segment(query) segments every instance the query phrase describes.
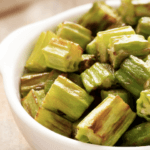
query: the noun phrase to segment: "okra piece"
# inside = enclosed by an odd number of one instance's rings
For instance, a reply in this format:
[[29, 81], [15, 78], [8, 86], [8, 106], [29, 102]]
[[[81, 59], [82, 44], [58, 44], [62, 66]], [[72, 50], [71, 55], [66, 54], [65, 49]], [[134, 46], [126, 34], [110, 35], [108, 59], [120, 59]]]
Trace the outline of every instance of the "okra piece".
[[85, 49], [87, 44], [92, 40], [92, 32], [88, 29], [78, 24], [72, 22], [66, 21], [64, 22], [59, 24], [56, 30], [56, 35], [64, 39], [71, 41], [75, 43], [77, 43], [81, 46], [83, 50]]
[[149, 110], [150, 106], [150, 90], [145, 90], [141, 92], [140, 95], [139, 99], [136, 101], [136, 105], [137, 111], [138, 116], [144, 118], [148, 121], [150, 121], [150, 108]]
[[35, 119], [38, 122], [47, 128], [55, 132], [68, 137], [71, 137], [72, 127], [72, 123], [69, 121], [56, 114], [55, 113], [45, 109], [46, 108], [41, 107], [38, 111], [36, 116]]
[[150, 2], [147, 0], [121, 0], [121, 5], [118, 10], [123, 19], [124, 22], [130, 25], [135, 25], [137, 24], [139, 19], [142, 17], [149, 17], [150, 15], [149, 9], [150, 5]]
[[143, 35], [146, 39], [147, 39], [150, 34], [150, 17], [142, 17], [138, 22], [138, 24], [136, 28], [136, 33], [139, 34]]
[[127, 35], [135, 34], [135, 32], [131, 26], [124, 26], [126, 27], [122, 27], [108, 30], [99, 32], [98, 33], [95, 39], [93, 40], [95, 41], [93, 41], [86, 46], [89, 47], [89, 50], [91, 46], [88, 45], [92, 45], [92, 50], [90, 51], [95, 51], [93, 50], [95, 47], [96, 55], [97, 57], [100, 62], [104, 63], [108, 62], [109, 58], [108, 55], [108, 51], [107, 51], [109, 43], [110, 38], [114, 36]]
[[150, 71], [148, 67], [144, 61], [132, 55], [130, 55], [122, 64], [120, 69], [115, 73], [116, 77], [116, 78], [118, 82], [122, 86], [128, 91], [134, 95], [134, 96], [139, 97], [141, 91], [150, 87]]
[[112, 37], [110, 39], [108, 49], [108, 53], [110, 57], [110, 60], [112, 65], [115, 69], [119, 68], [121, 63], [130, 55], [138, 56], [146, 56], [150, 51], [150, 45], [147, 40], [145, 40], [144, 36], [140, 35], [132, 34], [134, 35], [124, 35]]
[[107, 29], [107, 27], [108, 27], [113, 24], [116, 23], [119, 17], [117, 11], [113, 8], [107, 5], [103, 2], [95, 2], [90, 10], [81, 17], [78, 23], [87, 28], [91, 30], [94, 35], [99, 31], [101, 31]]
[[56, 80], [59, 75], [66, 76], [67, 76], [67, 74], [57, 70], [52, 70], [49, 74], [49, 76], [46, 81], [44, 86], [44, 90], [46, 94], [47, 93], [51, 87], [55, 80], [55, 78]]
[[150, 67], [150, 54], [148, 55], [147, 56], [144, 60], [148, 67]]
[[129, 105], [124, 102], [119, 96], [110, 95], [103, 101], [94, 109], [78, 124], [77, 128], [77, 132], [76, 139], [80, 141], [90, 143], [108, 146], [113, 146], [127, 129], [134, 120], [136, 116], [136, 112], [135, 114], [130, 108]]
[[107, 90], [101, 90], [101, 99], [103, 100], [108, 97], [109, 94], [116, 96], [118, 96], [116, 95], [120, 96], [120, 98], [122, 98], [124, 102], [128, 104], [132, 110], [134, 109], [133, 98], [132, 100], [131, 94], [127, 91], [123, 89], [113, 89], [115, 90], [111, 90], [105, 91]]
[[121, 0], [121, 4], [118, 10], [119, 14], [122, 16], [123, 21], [129, 25], [136, 25], [138, 21], [138, 17], [136, 17], [134, 9], [134, 6], [132, 2], [134, 1], [130, 0]]
[[86, 47], [86, 52], [87, 54], [91, 54], [96, 55], [97, 53], [96, 39], [95, 37]]
[[122, 137], [121, 139], [122, 143], [121, 146], [143, 146], [150, 145], [150, 122], [146, 122], [142, 123], [138, 125], [137, 125], [131, 129], [126, 132], [125, 133]]
[[40, 107], [41, 107], [43, 99], [44, 99], [45, 95], [44, 90], [36, 91], [33, 89], [31, 89], [29, 93], [28, 93], [26, 97], [24, 97], [21, 101], [22, 105], [29, 115], [33, 117], [33, 119], [36, 115], [39, 108]]
[[21, 78], [21, 83], [20, 88], [21, 96], [23, 97], [27, 95], [27, 94], [31, 89], [38, 90], [44, 89], [45, 83], [46, 81], [49, 77], [50, 73], [49, 72], [46, 72], [42, 73], [30, 73], [24, 74]]
[[96, 61], [96, 59], [95, 55], [86, 54], [82, 54], [81, 61], [79, 65], [79, 72], [81, 73], [92, 66]]
[[46, 71], [47, 68], [44, 56], [42, 52], [42, 49], [46, 46], [47, 46], [49, 42], [52, 38], [56, 37], [56, 36], [53, 32], [49, 31], [45, 32], [42, 32], [38, 39], [32, 52], [26, 63], [25, 67], [28, 71], [33, 72], [42, 72]]
[[93, 97], [89, 95], [86, 91], [79, 86], [74, 83], [65, 77], [60, 75], [55, 81], [52, 85], [45, 98], [43, 101], [42, 106], [47, 109], [73, 122], [80, 118], [80, 117], [87, 108], [89, 107], [93, 100]]
[[93, 65], [88, 69], [87, 69], [82, 73], [81, 74], [81, 78], [84, 86], [87, 91], [90, 92], [94, 90], [99, 87], [106, 88], [107, 88], [111, 87], [114, 81], [114, 75], [107, 69], [101, 64], [98, 62], [97, 62]]
[[65, 72], [73, 72], [78, 70], [78, 66], [81, 60], [81, 56], [83, 51], [81, 47], [77, 44], [70, 41], [65, 40], [60, 38], [52, 38], [49, 43], [46, 47], [42, 49], [46, 62], [46, 65], [51, 68]]

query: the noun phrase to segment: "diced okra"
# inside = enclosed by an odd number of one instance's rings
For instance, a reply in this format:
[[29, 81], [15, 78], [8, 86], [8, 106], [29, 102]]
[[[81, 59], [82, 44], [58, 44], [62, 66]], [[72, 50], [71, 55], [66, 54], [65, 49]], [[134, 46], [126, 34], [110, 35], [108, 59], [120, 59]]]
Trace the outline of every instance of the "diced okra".
[[66, 76], [67, 76], [67, 74], [57, 70], [52, 70], [49, 74], [49, 76], [46, 81], [44, 86], [44, 90], [46, 94], [47, 93], [51, 87], [55, 80], [55, 78], [56, 80], [59, 75]]
[[59, 115], [73, 122], [77, 120], [90, 105], [92, 103], [93, 99], [93, 97], [91, 96], [83, 89], [68, 79], [67, 78], [60, 75], [55, 81], [51, 87], [44, 100], [42, 104], [43, 107], [54, 112]]
[[146, 56], [150, 51], [150, 45], [147, 40], [145, 40], [144, 36], [134, 34], [136, 35], [124, 35], [111, 37], [109, 43], [110, 41], [108, 48], [108, 52], [110, 56], [110, 60], [112, 65], [115, 69], [118, 68], [125, 58], [126, 58], [130, 55], [139, 56]]
[[48, 67], [59, 70], [65, 72], [73, 72], [78, 70], [78, 66], [81, 60], [81, 56], [83, 51], [81, 47], [77, 44], [70, 41], [64, 40], [60, 38], [52, 38], [49, 43], [46, 47], [42, 49], [44, 56], [45, 56], [46, 64]]
[[81, 73], [92, 66], [96, 61], [96, 59], [95, 55], [86, 54], [82, 54], [81, 63], [80, 61], [79, 68], [79, 72]]
[[71, 41], [75, 43], [78, 43], [83, 49], [84, 50], [86, 46], [92, 39], [92, 34], [91, 36], [92, 32], [91, 31], [80, 25], [72, 22], [66, 21], [64, 22], [59, 24], [56, 31], [56, 34], [60, 37], [67, 40]]
[[47, 128], [55, 132], [68, 137], [71, 137], [72, 127], [72, 123], [69, 121], [56, 114], [55, 113], [45, 109], [42, 106], [38, 111], [36, 117], [35, 115], [35, 120]]
[[36, 91], [33, 89], [31, 89], [29, 93], [28, 93], [26, 97], [24, 97], [21, 101], [22, 105], [27, 112], [29, 114], [34, 118], [36, 115], [39, 108], [40, 107], [41, 107], [43, 99], [44, 99], [45, 95], [44, 90]]
[[111, 87], [114, 82], [114, 75], [107, 69], [103, 66], [104, 65], [99, 63], [99, 62], [97, 62], [88, 69], [87, 69], [82, 73], [81, 74], [82, 81], [85, 88], [88, 92], [92, 92], [90, 91], [94, 90], [99, 87], [107, 88]]
[[115, 90], [111, 90], [105, 91], [107, 90], [101, 90], [101, 99], [103, 100], [110, 94], [116, 96], [118, 95], [119, 96], [123, 99], [123, 101], [129, 105], [132, 110], [134, 109], [133, 98], [132, 100], [131, 94], [127, 91], [123, 89], [113, 89]]
[[113, 8], [107, 5], [103, 2], [95, 2], [90, 10], [86, 13], [80, 18], [79, 23], [80, 24], [85, 27], [89, 29], [94, 33], [92, 34], [96, 34], [99, 30], [100, 31], [107, 29], [107, 27], [108, 27], [113, 24], [116, 23], [119, 17], [117, 11]]
[[25, 68], [31, 72], [41, 72], [45, 71], [47, 67], [46, 65], [44, 56], [42, 52], [42, 48], [43, 48], [48, 45], [48, 44], [52, 38], [56, 37], [56, 36], [53, 32], [49, 31], [45, 32], [42, 32], [38, 39], [37, 43], [36, 43], [34, 48], [31, 54], [26, 63]]
[[126, 23], [130, 25], [136, 25], [138, 21], [141, 17], [149, 17], [150, 15], [149, 9], [150, 5], [150, 4], [149, 0], [121, 0], [121, 5], [118, 10], [124, 21]]
[[126, 27], [122, 27], [108, 30], [100, 32], [99, 31], [96, 37], [92, 42], [87, 45], [87, 54], [89, 51], [94, 54], [96, 53], [96, 55], [99, 61], [103, 63], [109, 62], [108, 61], [109, 57], [108, 56], [108, 51], [107, 51], [109, 43], [110, 38], [114, 36], [127, 35], [135, 34], [135, 32], [131, 26], [124, 26]]
[[138, 58], [134, 56], [130, 55], [122, 64], [120, 69], [115, 73], [117, 81], [128, 91], [137, 97], [141, 96], [140, 95], [140, 92], [144, 89], [146, 89], [150, 87], [150, 71], [148, 67], [145, 62]]
[[143, 146], [150, 145], [150, 122], [146, 122], [142, 123], [138, 125], [137, 125], [131, 129], [126, 132], [125, 133], [122, 137], [121, 139], [122, 143], [121, 146]]
[[50, 73], [49, 72], [46, 72], [42, 73], [30, 73], [24, 74], [21, 78], [21, 82], [20, 89], [21, 95], [22, 97], [26, 96], [28, 92], [32, 89], [39, 90], [44, 89], [45, 83], [46, 81], [49, 77]]
[[135, 113], [130, 109], [129, 105], [124, 102], [119, 96], [110, 95], [94, 109], [78, 124], [77, 128], [77, 132], [76, 139], [80, 140], [79, 141], [96, 144], [108, 146], [113, 146], [127, 129], [136, 117], [136, 113]]
[[145, 118], [147, 121], [150, 121], [150, 90], [145, 90], [140, 93], [140, 98], [136, 101], [137, 105], [136, 103], [137, 112], [138, 116]]
[[139, 34], [143, 35], [146, 39], [147, 39], [147, 38], [150, 34], [150, 17], [142, 17], [138, 22], [138, 24], [136, 28], [136, 33]]

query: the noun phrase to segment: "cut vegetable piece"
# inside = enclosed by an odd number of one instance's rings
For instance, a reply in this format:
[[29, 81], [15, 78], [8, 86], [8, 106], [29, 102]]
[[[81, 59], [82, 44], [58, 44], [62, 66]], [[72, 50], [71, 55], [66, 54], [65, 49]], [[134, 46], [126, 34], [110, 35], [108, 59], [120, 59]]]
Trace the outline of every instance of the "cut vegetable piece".
[[146, 119], [148, 121], [150, 121], [150, 90], [145, 90], [140, 93], [140, 98], [136, 101], [137, 105], [136, 104], [137, 112], [138, 116], [139, 116]]
[[115, 69], [119, 68], [120, 65], [124, 60], [126, 58], [130, 55], [139, 56], [146, 56], [149, 52], [150, 54], [150, 45], [147, 40], [145, 40], [144, 36], [140, 35], [132, 34], [134, 35], [124, 35], [111, 37], [109, 43], [110, 41], [108, 48], [108, 52], [110, 56], [110, 60], [112, 65]]
[[91, 54], [96, 55], [97, 51], [96, 42], [96, 38], [94, 38], [93, 41], [90, 42], [86, 47], [86, 52], [87, 54]]
[[138, 21], [138, 19], [135, 15], [134, 9], [134, 5], [132, 4], [132, 0], [121, 0], [121, 4], [118, 10], [120, 15], [121, 15], [124, 22], [130, 25], [136, 25]]
[[132, 110], [134, 109], [133, 98], [132, 100], [131, 94], [127, 91], [123, 89], [115, 89], [117, 90], [113, 89], [115, 90], [111, 90], [105, 91], [107, 90], [101, 90], [101, 99], [103, 100], [108, 97], [109, 94], [116, 96], [118, 95], [119, 96], [123, 99], [123, 101], [129, 105]]
[[135, 32], [131, 26], [124, 26], [126, 27], [122, 27], [108, 30], [100, 32], [99, 31], [96, 37], [92, 42], [87, 45], [88, 49], [89, 52], [91, 48], [91, 51], [96, 51], [96, 55], [99, 61], [103, 63], [109, 62], [108, 61], [108, 53], [107, 51], [109, 43], [110, 38], [114, 36], [124, 35], [128, 35], [135, 34]]
[[122, 142], [121, 146], [145, 146], [150, 145], [150, 122], [144, 122], [146, 123], [142, 123], [136, 126], [129, 130], [122, 136], [121, 140]]
[[138, 22], [138, 24], [136, 28], [136, 33], [139, 34], [143, 35], [146, 39], [147, 39], [147, 38], [150, 34], [150, 17], [142, 17]]
[[43, 107], [54, 112], [59, 115], [73, 122], [77, 120], [89, 106], [92, 102], [93, 101], [93, 97], [91, 96], [83, 89], [68, 79], [67, 78], [60, 75], [55, 81], [51, 87], [44, 100], [42, 104]]
[[123, 19], [124, 22], [130, 25], [135, 25], [137, 24], [139, 19], [142, 17], [149, 17], [150, 15], [149, 9], [150, 5], [150, 1], [148, 0], [121, 0], [121, 5], [118, 10]]
[[45, 93], [47, 93], [51, 87], [55, 80], [59, 75], [66, 76], [67, 76], [67, 74], [57, 70], [52, 70], [49, 74], [49, 76], [46, 82], [45, 83], [44, 89]]
[[85, 49], [87, 44], [92, 40], [92, 34], [91, 36], [92, 32], [91, 31], [80, 25], [72, 22], [66, 21], [64, 22], [59, 24], [56, 31], [56, 34], [60, 37], [67, 40], [71, 41], [75, 43], [78, 43], [83, 49], [83, 50]]
[[38, 40], [31, 54], [26, 63], [25, 67], [28, 71], [33, 72], [41, 72], [45, 71], [47, 67], [45, 61], [45, 59], [42, 52], [42, 48], [43, 48], [48, 45], [49, 41], [53, 38], [57, 36], [53, 33], [54, 32], [48, 31], [46, 32], [42, 32], [41, 35], [40, 35]]
[[42, 102], [45, 96], [44, 90], [36, 91], [33, 89], [31, 89], [27, 96], [22, 99], [21, 101], [22, 105], [29, 115], [30, 115], [34, 118], [36, 115], [39, 108], [42, 104]]
[[115, 75], [118, 82], [121, 86], [131, 93], [136, 97], [139, 97], [140, 93], [143, 89], [143, 87], [138, 83], [137, 82], [133, 77], [124, 70], [122, 69], [118, 69], [120, 70], [116, 71]]
[[22, 98], [23, 97], [27, 95], [27, 94], [31, 89], [38, 90], [44, 89], [45, 83], [48, 78], [50, 74], [49, 72], [45, 72], [43, 73], [30, 73], [24, 74], [21, 78], [21, 83], [20, 88], [21, 86], [20, 90]]
[[113, 8], [107, 5], [103, 2], [96, 2], [92, 5], [94, 6], [86, 13], [80, 18], [79, 23], [80, 24], [85, 27], [89, 29], [93, 32], [94, 36], [98, 31], [100, 31], [104, 30], [108, 27], [116, 22], [117, 22], [117, 21], [119, 17], [117, 11]]
[[141, 96], [140, 95], [140, 92], [144, 89], [146, 89], [150, 87], [150, 71], [148, 67], [145, 62], [138, 58], [134, 56], [130, 55], [129, 58], [124, 61], [121, 66], [121, 70], [120, 68], [115, 74], [118, 81], [125, 89], [137, 97]]
[[79, 72], [81, 73], [92, 66], [96, 61], [96, 59], [95, 55], [86, 54], [82, 54], [82, 59], [79, 65]]
[[37, 116], [36, 114], [35, 120], [47, 128], [55, 132], [68, 137], [71, 137], [72, 127], [72, 123], [69, 121], [48, 110], [47, 110], [42, 107], [38, 110]]
[[113, 146], [127, 129], [133, 121], [135, 119], [136, 115], [124, 101], [118, 96], [109, 95], [106, 99], [102, 102], [92, 111], [78, 124], [77, 128], [77, 132], [76, 139], [80, 140], [79, 141], [96, 144], [108, 146]]
[[97, 62], [88, 69], [87, 69], [81, 74], [81, 78], [84, 86], [88, 92], [92, 92], [90, 91], [94, 90], [99, 87], [107, 88], [111, 87], [111, 86], [114, 82], [114, 75], [101, 64]]
[[73, 72], [78, 70], [78, 66], [81, 60], [81, 56], [83, 51], [81, 47], [77, 44], [70, 41], [64, 40], [60, 38], [52, 38], [49, 43], [46, 47], [42, 49], [43, 53], [45, 57], [46, 63], [48, 67], [59, 70], [65, 72]]

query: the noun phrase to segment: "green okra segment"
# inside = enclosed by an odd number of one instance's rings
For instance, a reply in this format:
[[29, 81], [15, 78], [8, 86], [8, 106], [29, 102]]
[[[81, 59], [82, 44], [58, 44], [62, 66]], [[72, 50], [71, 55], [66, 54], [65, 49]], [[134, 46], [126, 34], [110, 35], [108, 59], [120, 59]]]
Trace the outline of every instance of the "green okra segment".
[[38, 39], [32, 52], [26, 63], [25, 67], [28, 71], [33, 72], [44, 72], [47, 68], [45, 61], [44, 54], [43, 56], [42, 49], [46, 46], [47, 46], [49, 42], [52, 38], [56, 37], [56, 36], [53, 32], [49, 31], [45, 32], [42, 32]]
[[50, 73], [49, 72], [45, 72], [43, 73], [30, 73], [24, 74], [21, 78], [21, 83], [20, 88], [21, 96], [23, 97], [27, 95], [27, 94], [31, 89], [38, 90], [44, 89], [45, 84], [50, 75]]
[[150, 87], [150, 71], [146, 63], [140, 59], [134, 56], [130, 55], [122, 64], [120, 69], [115, 73], [116, 77], [117, 80], [119, 84], [121, 84], [124, 88], [137, 97], [141, 96], [140, 95], [140, 92], [144, 89], [146, 89]]
[[142, 17], [149, 17], [150, 15], [149, 9], [150, 5], [150, 2], [147, 0], [121, 0], [121, 5], [118, 10], [120, 15], [122, 16], [124, 22], [130, 25], [135, 25], [137, 24], [139, 19]]
[[116, 96], [118, 96], [116, 95], [120, 96], [120, 98], [122, 98], [124, 102], [128, 104], [132, 110], [134, 109], [133, 98], [132, 100], [131, 94], [127, 91], [123, 89], [116, 89], [112, 90], [106, 90], [108, 91], [104, 90], [101, 90], [101, 99], [103, 100], [108, 97], [109, 94]]
[[70, 41], [65, 40], [60, 38], [52, 38], [49, 43], [46, 47], [42, 49], [46, 62], [46, 65], [51, 68], [59, 70], [65, 72], [73, 72], [78, 70], [78, 66], [81, 60], [81, 56], [83, 51], [81, 47], [77, 44]]
[[144, 36], [140, 35], [132, 34], [134, 35], [124, 35], [111, 37], [109, 42], [108, 51], [110, 58], [111, 63], [114, 68], [116, 69], [120, 67], [120, 65], [124, 60], [126, 58], [130, 55], [139, 56], [146, 56], [150, 51], [150, 45], [147, 40], [145, 40]]
[[148, 121], [150, 121], [150, 90], [145, 90], [141, 92], [140, 95], [139, 99], [136, 101], [136, 105], [137, 111], [138, 116], [144, 118]]
[[44, 86], [44, 90], [46, 94], [47, 93], [51, 87], [55, 80], [55, 78], [56, 80], [59, 75], [66, 76], [67, 76], [67, 74], [57, 70], [52, 70], [49, 74], [49, 76], [46, 81]]
[[69, 121], [54, 113], [41, 107], [40, 109], [39, 107], [39, 109], [36, 116], [35, 115], [35, 120], [47, 128], [55, 132], [68, 137], [71, 137], [72, 127], [72, 123]]
[[111, 25], [117, 22], [119, 18], [117, 11], [111, 7], [107, 5], [103, 2], [95, 2], [90, 10], [86, 13], [80, 18], [79, 23], [80, 24], [85, 27], [89, 29], [94, 33], [92, 34], [96, 34], [99, 30], [100, 31], [104, 30]]
[[81, 73], [92, 66], [96, 61], [96, 59], [95, 55], [86, 54], [82, 54], [81, 61], [79, 65], [79, 72]]
[[26, 97], [24, 97], [21, 101], [22, 105], [29, 115], [33, 117], [33, 119], [36, 115], [39, 108], [40, 107], [41, 107], [43, 99], [44, 99], [45, 95], [44, 90], [36, 91], [33, 89], [31, 89], [29, 93], [28, 93]]
[[146, 39], [147, 39], [147, 38], [150, 34], [150, 17], [142, 17], [138, 22], [138, 24], [136, 28], [136, 33], [139, 34], [143, 35]]
[[135, 34], [135, 32], [131, 26], [124, 26], [126, 27], [122, 27], [108, 30], [99, 32], [98, 33], [96, 37], [92, 42], [87, 45], [87, 50], [85, 51], [92, 53], [93, 51], [94, 55], [96, 52], [96, 55], [99, 61], [103, 63], [105, 63], [109, 61], [108, 52], [107, 50], [108, 48], [110, 38], [114, 36], [127, 35]]
[[92, 32], [88, 29], [87, 29], [84, 27], [78, 24], [72, 22], [66, 21], [64, 22], [59, 24], [56, 31], [57, 36], [58, 36], [64, 39], [71, 41], [75, 43], [78, 43], [83, 49], [83, 50], [85, 49], [87, 44], [92, 40], [92, 34], [91, 36]]
[[92, 103], [93, 99], [93, 97], [91, 96], [83, 89], [68, 79], [67, 78], [60, 75], [55, 81], [48, 92], [42, 104], [43, 107], [54, 112], [59, 115], [73, 122], [77, 120], [90, 105]]
[[103, 66], [103, 64], [101, 64], [98, 62], [97, 62], [88, 69], [87, 69], [82, 73], [81, 74], [81, 78], [84, 86], [87, 91], [90, 92], [93, 90], [94, 90], [99, 87], [107, 88], [111, 87], [114, 82], [114, 75], [110, 72], [112, 71], [110, 71]]
[[110, 95], [94, 109], [77, 125], [77, 133], [75, 138], [80, 141], [90, 143], [108, 146], [113, 146], [127, 129], [134, 120], [136, 116], [136, 112], [135, 114], [130, 108], [129, 105], [124, 102], [119, 96]]
[[146, 122], [142, 123], [138, 125], [137, 125], [131, 129], [126, 132], [125, 133], [122, 137], [121, 140], [122, 141], [121, 146], [145, 146], [150, 145], [150, 122]]

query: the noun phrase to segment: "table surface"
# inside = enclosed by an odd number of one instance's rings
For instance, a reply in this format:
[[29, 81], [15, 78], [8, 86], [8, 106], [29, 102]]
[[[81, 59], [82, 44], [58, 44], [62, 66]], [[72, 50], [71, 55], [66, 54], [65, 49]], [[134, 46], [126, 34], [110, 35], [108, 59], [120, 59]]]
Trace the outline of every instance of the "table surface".
[[[46, 0], [32, 0], [25, 2], [21, 5], [21, 4], [17, 5], [15, 0], [14, 1], [14, 7], [11, 7], [11, 9], [0, 13], [0, 42], [9, 34], [16, 29], [22, 26], [42, 20], [52, 16], [68, 9], [84, 4], [92, 2], [94, 2], [94, 0]], [[15, 122], [11, 112], [10, 109], [4, 90], [4, 89], [2, 77], [0, 74], [0, 149], [3, 150], [32, 150], [32, 149], [26, 141], [19, 130]]]

